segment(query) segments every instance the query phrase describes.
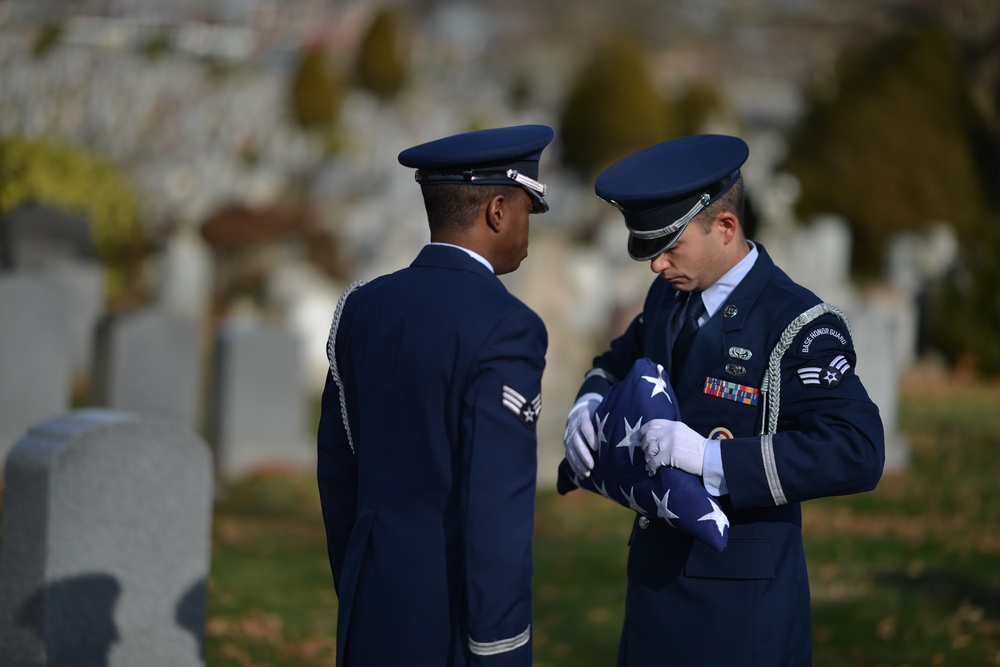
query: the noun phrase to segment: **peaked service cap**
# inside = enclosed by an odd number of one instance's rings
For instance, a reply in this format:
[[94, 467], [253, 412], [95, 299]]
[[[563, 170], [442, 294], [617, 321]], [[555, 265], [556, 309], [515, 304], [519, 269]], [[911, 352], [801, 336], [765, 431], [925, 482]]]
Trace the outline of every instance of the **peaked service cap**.
[[533, 200], [533, 213], [544, 213], [550, 208], [544, 198], [547, 189], [546, 185], [538, 181], [538, 164], [542, 151], [553, 139], [554, 131], [546, 125], [524, 125], [480, 130], [450, 136], [415, 146], [401, 152], [397, 158], [402, 165], [417, 169], [415, 176], [417, 183], [457, 183], [517, 185], [523, 188]]
[[595, 191], [598, 197], [616, 206], [623, 214], [629, 234], [628, 243], [629, 256], [638, 261], [650, 260], [667, 250], [676, 242], [692, 219], [701, 211], [727, 192], [740, 176], [740, 168], [749, 156], [749, 148], [744, 141], [736, 137], [721, 135], [695, 135], [663, 142], [635, 152], [607, 168], [595, 181]]

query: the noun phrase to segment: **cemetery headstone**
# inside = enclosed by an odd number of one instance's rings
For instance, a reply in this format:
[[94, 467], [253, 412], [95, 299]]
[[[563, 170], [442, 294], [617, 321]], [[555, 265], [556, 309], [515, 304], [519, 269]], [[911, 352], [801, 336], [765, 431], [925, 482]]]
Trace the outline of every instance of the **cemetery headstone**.
[[86, 219], [49, 206], [30, 205], [20, 207], [0, 219], [0, 266], [23, 273], [33, 273], [51, 282], [65, 292], [67, 297], [63, 303], [68, 315], [65, 326], [70, 336], [69, 344], [71, 371], [82, 377], [89, 372], [94, 330], [103, 307], [104, 297], [102, 273], [89, 225]]
[[299, 342], [293, 335], [278, 327], [261, 323], [231, 322], [220, 327], [215, 345], [210, 439], [215, 448], [217, 470], [225, 477], [235, 477], [259, 468], [275, 465], [296, 467], [312, 465], [315, 460], [314, 444], [306, 436], [307, 405]]
[[69, 338], [71, 371], [78, 377], [86, 377], [91, 371], [94, 342], [97, 326], [104, 308], [104, 290], [102, 270], [97, 263], [76, 262], [74, 263], [55, 264], [35, 270], [36, 274], [42, 279], [56, 286], [65, 294], [64, 303], [67, 318], [66, 327]]
[[213, 260], [211, 252], [206, 243], [191, 227], [186, 225], [179, 230], [167, 243], [161, 260], [158, 304], [166, 310], [199, 324], [209, 312], [213, 277]]
[[80, 665], [166, 667], [203, 666], [202, 646], [206, 609], [205, 583], [209, 572], [212, 489], [213, 480], [210, 453], [203, 440], [173, 421], [108, 410], [88, 409], [71, 412], [34, 425], [17, 443], [7, 458], [0, 566], [0, 663], [7, 665]]
[[64, 293], [54, 285], [31, 275], [22, 275], [12, 272], [0, 272], [0, 463], [27, 428], [34, 422], [60, 414], [69, 407], [71, 394], [70, 349]]
[[92, 387], [93, 402], [97, 405], [137, 413], [158, 415], [175, 419], [191, 429], [199, 426], [201, 398], [201, 365], [198, 324], [157, 308], [146, 308], [141, 310], [106, 317], [98, 329]]
[[899, 385], [901, 374], [901, 357], [897, 350], [897, 344], [901, 334], [899, 328], [903, 322], [898, 311], [869, 302], [858, 303], [848, 312], [857, 358], [857, 372], [873, 402], [878, 406], [884, 429], [886, 457], [884, 472], [892, 472], [904, 469], [909, 463], [909, 445], [898, 429], [899, 399]]
[[97, 254], [86, 219], [49, 206], [31, 205], [20, 207], [0, 218], [0, 265], [9, 268], [36, 268], [64, 261], [97, 262]]

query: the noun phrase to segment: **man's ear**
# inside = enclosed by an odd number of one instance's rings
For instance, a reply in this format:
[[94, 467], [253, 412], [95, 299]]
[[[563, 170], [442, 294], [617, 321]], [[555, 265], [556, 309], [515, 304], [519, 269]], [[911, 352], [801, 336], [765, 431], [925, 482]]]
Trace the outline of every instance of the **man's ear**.
[[498, 233], [502, 231], [504, 225], [505, 207], [506, 199], [501, 195], [496, 195], [487, 202], [485, 212], [487, 224], [493, 232]]
[[739, 230], [739, 221], [733, 213], [726, 211], [721, 211], [716, 218], [716, 224], [721, 230], [724, 243], [728, 243], [736, 237]]

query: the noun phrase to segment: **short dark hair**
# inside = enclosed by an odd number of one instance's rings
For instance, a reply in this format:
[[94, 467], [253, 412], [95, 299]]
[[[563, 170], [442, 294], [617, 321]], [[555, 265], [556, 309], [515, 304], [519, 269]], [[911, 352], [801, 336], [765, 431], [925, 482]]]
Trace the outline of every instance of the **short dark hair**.
[[467, 227], [473, 223], [483, 203], [498, 195], [513, 199], [520, 186], [508, 185], [436, 183], [422, 183], [421, 188], [428, 220], [431, 231], [437, 231], [448, 227], [459, 229]]
[[718, 213], [724, 211], [734, 214], [738, 219], [742, 228], [744, 222], [745, 204], [745, 189], [742, 175], [741, 174], [729, 189], [708, 207], [698, 214], [699, 223], [706, 233]]

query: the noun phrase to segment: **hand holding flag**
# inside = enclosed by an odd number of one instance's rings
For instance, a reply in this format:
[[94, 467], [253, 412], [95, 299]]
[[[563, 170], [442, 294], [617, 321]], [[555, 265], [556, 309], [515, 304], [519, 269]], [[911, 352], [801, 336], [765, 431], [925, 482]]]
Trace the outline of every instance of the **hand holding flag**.
[[[658, 518], [722, 552], [728, 542], [729, 521], [713, 497], [707, 492], [699, 476], [681, 468], [696, 469], [700, 473], [705, 440], [681, 422], [675, 394], [661, 367], [646, 357], [637, 360], [625, 379], [612, 387], [594, 411], [596, 445], [593, 468], [589, 477], [579, 477], [565, 459], [559, 465], [557, 488], [562, 495], [576, 488], [584, 488], [651, 518]], [[669, 437], [674, 440], [672, 447], [662, 447]], [[647, 473], [647, 456], [653, 473]], [[656, 468], [664, 464], [682, 466]]]

